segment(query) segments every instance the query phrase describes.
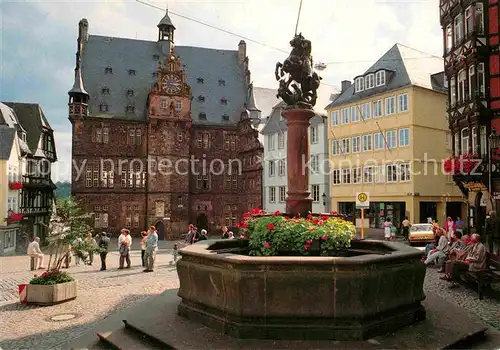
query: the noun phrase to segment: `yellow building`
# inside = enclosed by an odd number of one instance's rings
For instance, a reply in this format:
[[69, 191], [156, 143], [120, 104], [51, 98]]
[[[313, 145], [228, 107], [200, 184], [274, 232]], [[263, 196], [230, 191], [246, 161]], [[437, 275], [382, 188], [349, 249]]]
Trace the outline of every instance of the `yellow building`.
[[431, 56], [397, 43], [363, 74], [354, 78], [354, 83], [343, 81], [341, 95], [327, 107], [329, 122], [329, 153], [331, 173], [331, 208], [343, 214], [360, 216], [360, 210], [355, 209], [355, 197], [357, 192], [368, 192], [370, 199], [370, 208], [365, 211], [365, 227], [381, 227], [388, 217], [398, 226], [406, 215], [412, 223], [425, 222], [430, 218], [444, 222], [446, 216], [466, 217], [466, 208], [461, 193], [442, 169], [442, 160], [450, 156], [452, 151], [451, 139], [446, 114], [447, 89], [442, 71], [443, 63], [441, 58]]

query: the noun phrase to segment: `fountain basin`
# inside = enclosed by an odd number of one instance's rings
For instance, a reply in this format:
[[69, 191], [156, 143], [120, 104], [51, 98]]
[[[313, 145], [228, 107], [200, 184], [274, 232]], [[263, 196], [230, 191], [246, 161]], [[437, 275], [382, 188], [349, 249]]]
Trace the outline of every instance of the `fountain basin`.
[[401, 243], [378, 241], [352, 241], [351, 254], [341, 257], [301, 256], [256, 257], [232, 252], [244, 252], [247, 240], [209, 240], [190, 245], [180, 251], [182, 258], [177, 264], [180, 286], [178, 294], [182, 300], [178, 308], [179, 315], [193, 320], [237, 338], [270, 339], [315, 339], [360, 340], [392, 332], [425, 318], [425, 310], [421, 304], [425, 297], [423, 290], [425, 267], [420, 261], [422, 252]]

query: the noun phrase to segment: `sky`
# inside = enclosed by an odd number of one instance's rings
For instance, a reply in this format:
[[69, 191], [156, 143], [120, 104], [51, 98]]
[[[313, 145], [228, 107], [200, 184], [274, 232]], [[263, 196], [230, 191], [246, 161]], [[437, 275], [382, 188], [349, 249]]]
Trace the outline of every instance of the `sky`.
[[[277, 88], [274, 73], [275, 63], [285, 59], [295, 30], [300, 0], [190, 0], [148, 1], [154, 8], [133, 0], [93, 1], [66, 0], [52, 1], [7, 1], [0, 2], [0, 101], [11, 101], [39, 103], [54, 130], [59, 161], [53, 167], [53, 180], [58, 181], [70, 180], [71, 152], [71, 125], [67, 118], [68, 90], [73, 86], [78, 20], [88, 18], [90, 34], [155, 41], [157, 37], [157, 24], [162, 17], [167, 6], [176, 29], [175, 42], [177, 46], [195, 46], [236, 50], [240, 39], [246, 39], [253, 86]], [[439, 0], [303, 0], [298, 29], [308, 39], [312, 41], [314, 62], [327, 63], [327, 68], [320, 72], [324, 87], [337, 90], [342, 80], [350, 80], [361, 74], [397, 42], [436, 56], [442, 57], [442, 33], [439, 21]], [[174, 14], [186, 16], [237, 34], [237, 36], [190, 21]]]

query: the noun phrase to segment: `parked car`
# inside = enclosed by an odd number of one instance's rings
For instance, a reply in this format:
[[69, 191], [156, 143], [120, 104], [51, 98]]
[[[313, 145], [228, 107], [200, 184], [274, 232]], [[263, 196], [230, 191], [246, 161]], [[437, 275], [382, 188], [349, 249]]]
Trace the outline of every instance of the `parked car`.
[[415, 243], [431, 243], [435, 242], [435, 235], [432, 229], [432, 224], [424, 223], [418, 224], [413, 224], [410, 228], [408, 239], [410, 244]]

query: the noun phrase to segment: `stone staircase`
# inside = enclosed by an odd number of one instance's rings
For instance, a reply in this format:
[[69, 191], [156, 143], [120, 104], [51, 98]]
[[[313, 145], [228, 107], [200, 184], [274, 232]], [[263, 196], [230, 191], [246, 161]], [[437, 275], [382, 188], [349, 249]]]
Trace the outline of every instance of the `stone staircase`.
[[108, 349], [127, 350], [160, 349], [174, 349], [173, 347], [154, 337], [145, 333], [132, 325], [123, 319], [124, 327], [114, 332], [110, 332], [96, 333], [100, 341], [93, 349]]

